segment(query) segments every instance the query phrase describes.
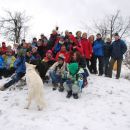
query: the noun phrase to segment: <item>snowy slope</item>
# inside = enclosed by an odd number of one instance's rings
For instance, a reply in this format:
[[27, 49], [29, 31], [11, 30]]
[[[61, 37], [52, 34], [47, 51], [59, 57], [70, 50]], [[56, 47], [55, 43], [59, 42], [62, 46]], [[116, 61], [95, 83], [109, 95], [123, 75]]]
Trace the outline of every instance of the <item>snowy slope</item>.
[[[51, 86], [46, 84], [44, 87], [45, 98], [46, 104], [46, 108], [42, 111], [37, 111], [36, 106], [33, 104], [29, 110], [22, 109], [25, 107], [27, 94], [27, 86], [25, 86], [23, 90], [8, 91], [10, 90], [4, 91], [5, 92], [0, 91], [0, 130], [130, 130], [130, 81], [123, 79], [119, 79], [119, 80], [96, 76], [92, 74], [89, 78], [89, 86], [83, 89], [83, 92], [80, 99], [76, 100], [72, 98], [68, 99], [66, 97], [66, 92], [61, 93], [57, 91], [52, 91]], [[1, 80], [0, 83], [1, 84], [5, 81]]]

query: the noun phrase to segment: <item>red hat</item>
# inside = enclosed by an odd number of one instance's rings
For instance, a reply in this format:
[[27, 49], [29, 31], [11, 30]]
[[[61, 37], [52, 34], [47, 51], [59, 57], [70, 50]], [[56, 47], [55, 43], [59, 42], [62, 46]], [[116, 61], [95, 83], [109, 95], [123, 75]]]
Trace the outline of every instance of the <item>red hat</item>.
[[51, 53], [52, 55], [52, 51], [50, 50], [48, 50], [47, 53]]

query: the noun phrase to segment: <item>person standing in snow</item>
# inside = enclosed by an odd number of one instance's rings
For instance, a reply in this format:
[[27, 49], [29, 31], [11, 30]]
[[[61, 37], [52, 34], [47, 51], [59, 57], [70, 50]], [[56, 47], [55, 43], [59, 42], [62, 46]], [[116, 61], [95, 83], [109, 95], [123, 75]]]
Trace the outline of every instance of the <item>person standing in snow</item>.
[[112, 73], [113, 67], [115, 62], [117, 61], [117, 70], [116, 79], [119, 79], [120, 78], [121, 68], [122, 63], [123, 59], [123, 56], [126, 51], [127, 51], [127, 47], [124, 41], [120, 39], [120, 35], [119, 37], [118, 33], [115, 33], [114, 35], [115, 41], [111, 44], [110, 49], [111, 57], [109, 69], [109, 77], [111, 78], [112, 77]]
[[92, 45], [87, 38], [87, 33], [83, 33], [82, 36], [81, 44], [83, 49], [84, 56], [86, 60], [87, 64], [87, 68], [89, 69], [90, 72], [90, 60], [92, 56]]
[[94, 65], [95, 66], [95, 70], [96, 70], [97, 58], [99, 62], [99, 76], [103, 75], [103, 64], [104, 50], [104, 41], [102, 39], [101, 34], [97, 34], [97, 36], [96, 34], [97, 38], [94, 42], [93, 49], [94, 57], [96, 61]]
[[108, 75], [109, 61], [110, 59], [110, 53], [111, 39], [109, 38], [107, 38], [107, 40], [105, 44], [104, 45], [104, 71], [106, 78]]

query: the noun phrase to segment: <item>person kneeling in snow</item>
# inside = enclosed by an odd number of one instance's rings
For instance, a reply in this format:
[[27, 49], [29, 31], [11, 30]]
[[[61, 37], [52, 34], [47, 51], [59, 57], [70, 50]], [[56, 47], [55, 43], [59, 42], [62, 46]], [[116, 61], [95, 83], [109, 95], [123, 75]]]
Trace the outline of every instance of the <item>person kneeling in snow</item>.
[[10, 81], [6, 83], [1, 87], [0, 88], [1, 91], [3, 91], [9, 87], [17, 82], [24, 76], [26, 71], [25, 62], [25, 57], [22, 49], [20, 50], [19, 50], [17, 58], [15, 62], [14, 61], [14, 66], [16, 70], [15, 74]]
[[63, 82], [64, 82], [62, 78], [62, 74], [64, 73], [66, 66], [66, 64], [64, 60], [65, 60], [65, 57], [63, 55], [59, 55], [58, 60], [57, 62], [53, 64], [49, 70], [49, 74], [52, 80], [53, 90], [56, 90], [57, 86], [58, 88], [58, 83], [60, 83], [59, 91], [62, 92], [64, 91]]

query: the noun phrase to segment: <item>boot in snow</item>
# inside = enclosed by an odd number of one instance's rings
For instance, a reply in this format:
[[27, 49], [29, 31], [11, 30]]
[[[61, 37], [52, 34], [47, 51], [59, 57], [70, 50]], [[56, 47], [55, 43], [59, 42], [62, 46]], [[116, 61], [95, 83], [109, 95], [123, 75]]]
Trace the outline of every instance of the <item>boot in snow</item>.
[[72, 95], [72, 91], [68, 91], [67, 96], [65, 97], [70, 98]]
[[76, 92], [74, 95], [73, 93], [73, 98], [76, 99], [78, 99], [78, 94]]

